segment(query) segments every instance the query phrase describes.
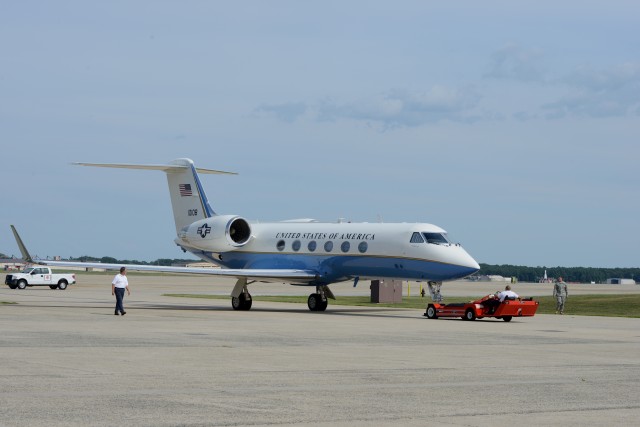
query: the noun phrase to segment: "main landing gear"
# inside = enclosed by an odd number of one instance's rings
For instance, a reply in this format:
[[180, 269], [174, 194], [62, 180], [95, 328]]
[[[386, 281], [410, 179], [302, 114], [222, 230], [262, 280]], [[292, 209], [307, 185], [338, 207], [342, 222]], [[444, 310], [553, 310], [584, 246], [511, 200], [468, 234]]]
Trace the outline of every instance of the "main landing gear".
[[328, 287], [323, 285], [324, 286], [316, 286], [316, 293], [311, 294], [308, 299], [308, 307], [310, 311], [325, 311], [328, 305], [328, 298], [335, 299], [335, 297], [331, 291]]
[[244, 292], [237, 297], [232, 297], [232, 306], [234, 310], [249, 310], [252, 305], [252, 300], [251, 296], [248, 292], [244, 293]]
[[235, 310], [250, 310], [252, 303], [252, 297], [248, 291], [246, 278], [240, 278], [236, 283], [231, 295], [232, 308]]
[[309, 294], [308, 301], [308, 307], [310, 311], [325, 311], [328, 305], [328, 302], [325, 296], [324, 300], [320, 293]]
[[[252, 303], [252, 299], [251, 295], [248, 291], [246, 278], [239, 278], [231, 294], [231, 298], [232, 308], [235, 310], [250, 310]], [[335, 299], [335, 297], [331, 291], [327, 286], [324, 285], [320, 286], [316, 286], [316, 292], [308, 296], [308, 307], [310, 311], [325, 311], [328, 305], [328, 298]]]

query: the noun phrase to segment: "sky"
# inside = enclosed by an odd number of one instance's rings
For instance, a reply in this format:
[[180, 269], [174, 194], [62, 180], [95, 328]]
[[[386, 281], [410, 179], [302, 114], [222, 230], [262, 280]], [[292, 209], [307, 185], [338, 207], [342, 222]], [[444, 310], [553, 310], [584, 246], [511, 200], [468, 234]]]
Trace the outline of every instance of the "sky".
[[480, 263], [537, 266], [639, 267], [640, 207], [640, 4], [636, 1], [453, 1], [237, 1], [0, 1], [0, 116], [1, 166], [0, 253], [20, 255], [8, 225], [15, 224], [33, 256], [89, 256], [144, 260], [185, 257], [173, 242], [175, 232], [165, 177], [161, 172], [72, 167], [71, 162], [140, 163], [157, 164], [184, 157], [193, 159], [198, 167], [239, 172], [237, 176], [205, 175], [201, 180], [215, 211], [262, 222], [301, 218], [335, 221], [340, 217], [355, 222], [427, 222], [442, 227]]

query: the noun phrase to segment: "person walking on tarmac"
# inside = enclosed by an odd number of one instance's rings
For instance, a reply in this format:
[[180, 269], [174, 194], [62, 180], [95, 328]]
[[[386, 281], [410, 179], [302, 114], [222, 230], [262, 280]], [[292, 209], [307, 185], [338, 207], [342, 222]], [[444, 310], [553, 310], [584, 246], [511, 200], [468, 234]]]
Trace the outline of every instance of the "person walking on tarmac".
[[558, 279], [554, 285], [553, 296], [556, 297], [556, 314], [560, 313], [562, 316], [564, 313], [565, 303], [568, 296], [568, 288], [566, 283], [564, 282], [562, 277], [558, 277]]
[[114, 315], [119, 315], [117, 314], [125, 315], [126, 313], [123, 307], [123, 302], [125, 290], [129, 296], [130, 292], [128, 284], [128, 280], [126, 276], [126, 270], [125, 266], [120, 268], [120, 273], [115, 276], [112, 282], [112, 296], [115, 295], [116, 297], [116, 303]]

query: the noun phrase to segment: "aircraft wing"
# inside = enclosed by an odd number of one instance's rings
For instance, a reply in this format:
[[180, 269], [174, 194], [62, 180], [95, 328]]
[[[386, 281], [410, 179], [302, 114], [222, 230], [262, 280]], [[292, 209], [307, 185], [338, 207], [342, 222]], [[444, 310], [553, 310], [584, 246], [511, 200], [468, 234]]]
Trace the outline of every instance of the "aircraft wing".
[[83, 262], [61, 261], [35, 260], [32, 258], [14, 226], [10, 225], [24, 260], [31, 263], [41, 265], [65, 267], [97, 268], [108, 270], [118, 270], [123, 266], [132, 271], [144, 271], [189, 274], [200, 274], [225, 277], [232, 277], [240, 279], [257, 280], [262, 281], [289, 282], [305, 284], [315, 280], [318, 276], [317, 272], [310, 270], [284, 269], [235, 269], [213, 268], [197, 268], [127, 264], [115, 264]]
[[188, 274], [197, 274], [226, 277], [245, 278], [251, 280], [285, 282], [306, 283], [312, 281], [317, 278], [317, 273], [309, 270], [283, 269], [236, 269], [214, 268], [180, 267], [145, 265], [94, 263], [40, 260], [30, 260], [31, 263], [49, 266], [70, 267], [93, 268], [109, 270], [118, 270], [123, 266], [132, 271], [143, 271]]

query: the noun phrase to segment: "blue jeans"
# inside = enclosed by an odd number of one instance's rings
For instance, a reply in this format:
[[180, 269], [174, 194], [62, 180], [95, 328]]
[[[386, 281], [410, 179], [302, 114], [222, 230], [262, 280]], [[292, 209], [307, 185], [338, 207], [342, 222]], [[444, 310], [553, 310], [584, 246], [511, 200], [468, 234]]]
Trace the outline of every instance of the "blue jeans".
[[115, 312], [124, 312], [123, 303], [124, 296], [125, 292], [125, 288], [115, 288], [116, 304], [115, 308]]

